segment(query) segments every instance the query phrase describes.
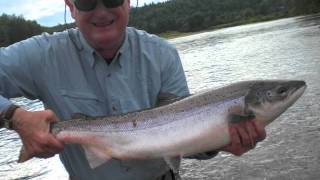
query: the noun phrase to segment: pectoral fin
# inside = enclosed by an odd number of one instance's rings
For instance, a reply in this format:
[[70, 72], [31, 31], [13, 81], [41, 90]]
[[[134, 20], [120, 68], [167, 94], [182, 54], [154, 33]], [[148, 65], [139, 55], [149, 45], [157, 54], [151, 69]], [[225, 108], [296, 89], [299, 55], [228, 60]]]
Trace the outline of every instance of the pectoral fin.
[[251, 113], [247, 115], [235, 114], [230, 114], [229, 117], [229, 122], [232, 123], [238, 123], [242, 121], [251, 120], [255, 118], [255, 115]]
[[228, 110], [228, 122], [231, 123], [238, 123], [242, 121], [252, 120], [255, 119], [255, 114], [246, 106], [248, 105], [234, 105], [236, 106], [231, 106]]
[[85, 153], [86, 157], [91, 168], [93, 169], [105, 163], [111, 159], [113, 158], [108, 154], [108, 151], [91, 146], [83, 146]]

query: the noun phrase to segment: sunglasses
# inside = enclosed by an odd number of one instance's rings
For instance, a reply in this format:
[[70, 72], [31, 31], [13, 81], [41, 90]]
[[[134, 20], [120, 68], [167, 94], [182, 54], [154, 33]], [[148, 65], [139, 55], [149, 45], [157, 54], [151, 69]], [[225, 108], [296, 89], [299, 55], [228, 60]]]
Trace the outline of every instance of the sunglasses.
[[[95, 9], [97, 5], [99, 0], [72, 0], [76, 8], [81, 11], [90, 11]], [[106, 8], [115, 8], [121, 6], [124, 2], [124, 0], [101, 0], [103, 4]]]

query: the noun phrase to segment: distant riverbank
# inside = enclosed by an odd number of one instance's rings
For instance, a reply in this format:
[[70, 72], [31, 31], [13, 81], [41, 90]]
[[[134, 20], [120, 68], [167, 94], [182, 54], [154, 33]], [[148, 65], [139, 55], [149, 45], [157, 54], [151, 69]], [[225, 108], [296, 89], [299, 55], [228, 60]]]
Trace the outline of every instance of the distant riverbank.
[[160, 32], [159, 36], [166, 39], [171, 39], [179, 37], [187, 36], [195, 34], [197, 34], [205, 32], [212, 31], [224, 28], [242, 25], [260, 22], [270, 21], [279, 19], [286, 18], [302, 16], [306, 16], [310, 15], [313, 16], [320, 15], [320, 13], [315, 13], [317, 14], [312, 14], [293, 16], [273, 16], [275, 15], [267, 16], [261, 16], [250, 18], [245, 20], [237, 21], [230, 23], [213, 26], [204, 30], [193, 32], [182, 32], [172, 31], [161, 33]]

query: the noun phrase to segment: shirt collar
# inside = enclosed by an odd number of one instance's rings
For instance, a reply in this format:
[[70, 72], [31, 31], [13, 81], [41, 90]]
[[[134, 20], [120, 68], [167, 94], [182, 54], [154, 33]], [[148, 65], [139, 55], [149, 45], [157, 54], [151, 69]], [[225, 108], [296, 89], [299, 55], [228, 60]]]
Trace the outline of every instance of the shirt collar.
[[[98, 54], [95, 50], [95, 49], [91, 47], [85, 39], [80, 31], [79, 30], [79, 35], [80, 45], [79, 43], [80, 50], [86, 51], [89, 56], [90, 54], [90, 58], [87, 59], [91, 62], [89, 62], [92, 68], [93, 66], [94, 68], [96, 58], [95, 54], [95, 52], [97, 56]], [[124, 59], [122, 58], [120, 58], [123, 53], [125, 53], [129, 46], [128, 37], [128, 31], [126, 31], [124, 40], [120, 48], [116, 54], [114, 58], [112, 63], [119, 63], [120, 67], [122, 67], [124, 63]]]
[[92, 67], [94, 67], [95, 61], [94, 55], [95, 51], [94, 48], [91, 47], [85, 39], [81, 32], [79, 30], [79, 37], [81, 46], [83, 51], [87, 53], [84, 55], [90, 57], [85, 59], [88, 59], [91, 66]]
[[120, 58], [127, 50], [129, 48], [128, 31], [126, 31], [125, 36], [124, 42], [123, 43], [118, 52], [117, 56], [116, 56], [118, 60], [120, 66], [121, 68], [124, 64], [125, 58]]

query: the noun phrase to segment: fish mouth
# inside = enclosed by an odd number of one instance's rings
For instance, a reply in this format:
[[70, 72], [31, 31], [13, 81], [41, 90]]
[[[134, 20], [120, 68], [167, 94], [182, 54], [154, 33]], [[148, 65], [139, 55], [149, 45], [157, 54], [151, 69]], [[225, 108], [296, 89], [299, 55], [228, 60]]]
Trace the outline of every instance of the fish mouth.
[[297, 87], [292, 91], [292, 95], [291, 95], [294, 99], [298, 99], [304, 92], [306, 90], [307, 86], [305, 81], [292, 81], [291, 84], [293, 87]]
[[307, 87], [306, 82], [304, 81], [292, 81], [290, 82], [291, 87], [295, 87], [291, 92], [288, 97], [288, 100], [286, 101], [287, 105], [285, 106], [289, 107], [295, 103], [302, 95], [305, 91]]
[[297, 87], [297, 89], [303, 88], [305, 90], [307, 86], [305, 81], [293, 81], [292, 83], [292, 87], [293, 86]]

